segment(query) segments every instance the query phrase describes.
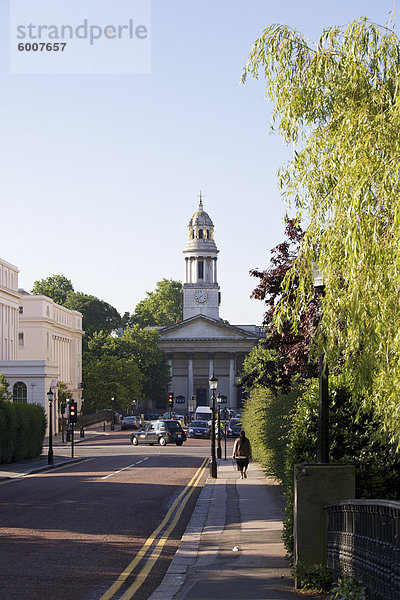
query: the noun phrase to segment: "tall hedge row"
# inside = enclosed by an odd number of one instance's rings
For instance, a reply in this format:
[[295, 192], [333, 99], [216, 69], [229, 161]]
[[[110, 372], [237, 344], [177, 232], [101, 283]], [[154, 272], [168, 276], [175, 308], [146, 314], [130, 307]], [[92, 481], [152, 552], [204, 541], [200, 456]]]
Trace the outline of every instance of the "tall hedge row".
[[46, 419], [43, 407], [36, 404], [32, 404], [5, 402], [0, 402], [0, 463], [8, 463], [36, 457], [40, 455], [42, 451], [43, 441], [46, 429]]

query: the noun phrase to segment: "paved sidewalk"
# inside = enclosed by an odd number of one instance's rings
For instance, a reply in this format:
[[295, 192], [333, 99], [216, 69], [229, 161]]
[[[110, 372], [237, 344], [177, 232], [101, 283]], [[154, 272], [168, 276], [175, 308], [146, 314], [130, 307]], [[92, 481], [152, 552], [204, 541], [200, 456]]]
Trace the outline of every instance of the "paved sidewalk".
[[191, 520], [161, 585], [148, 600], [286, 600], [305, 599], [303, 595], [294, 590], [289, 568], [284, 558], [285, 550], [281, 539], [283, 506], [281, 488], [274, 479], [265, 477], [256, 462], [250, 465], [247, 479], [239, 480], [237, 471], [233, 469], [233, 462], [219, 460], [218, 479], [208, 479], [201, 493]]

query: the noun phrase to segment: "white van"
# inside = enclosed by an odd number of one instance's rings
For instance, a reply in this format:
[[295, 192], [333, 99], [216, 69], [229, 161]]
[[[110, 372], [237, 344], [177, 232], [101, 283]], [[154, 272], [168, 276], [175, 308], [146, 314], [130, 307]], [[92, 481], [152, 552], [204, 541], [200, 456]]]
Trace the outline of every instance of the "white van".
[[210, 407], [202, 406], [200, 406], [196, 408], [194, 419], [195, 420], [207, 421], [211, 426], [212, 418], [212, 411]]

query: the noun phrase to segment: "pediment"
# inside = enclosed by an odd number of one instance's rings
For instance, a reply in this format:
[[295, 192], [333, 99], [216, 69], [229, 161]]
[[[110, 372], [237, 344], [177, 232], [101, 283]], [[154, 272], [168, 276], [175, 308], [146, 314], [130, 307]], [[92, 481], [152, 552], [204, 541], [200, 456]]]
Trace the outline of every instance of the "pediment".
[[203, 315], [197, 315], [171, 326], [165, 327], [159, 330], [162, 341], [176, 339], [259, 339], [257, 336], [243, 329]]

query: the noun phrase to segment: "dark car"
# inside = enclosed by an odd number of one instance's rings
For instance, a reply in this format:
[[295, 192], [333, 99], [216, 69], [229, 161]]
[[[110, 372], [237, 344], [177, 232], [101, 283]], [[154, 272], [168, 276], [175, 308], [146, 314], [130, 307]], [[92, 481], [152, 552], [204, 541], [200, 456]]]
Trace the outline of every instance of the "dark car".
[[135, 416], [125, 416], [121, 422], [121, 430], [130, 429], [136, 429], [140, 428], [140, 421], [139, 417]]
[[191, 422], [189, 426], [188, 433], [188, 437], [201, 438], [210, 438], [210, 427], [207, 421], [202, 421], [196, 420]]
[[156, 420], [145, 423], [142, 429], [131, 434], [130, 438], [132, 445], [147, 444], [151, 445], [156, 444], [163, 446], [169, 443], [174, 443], [178, 446], [181, 446], [186, 439], [186, 435], [181, 426], [180, 423], [174, 420]]
[[242, 427], [240, 420], [236, 418], [232, 418], [231, 420], [230, 418], [227, 434], [228, 437], [238, 437], [240, 434]]

